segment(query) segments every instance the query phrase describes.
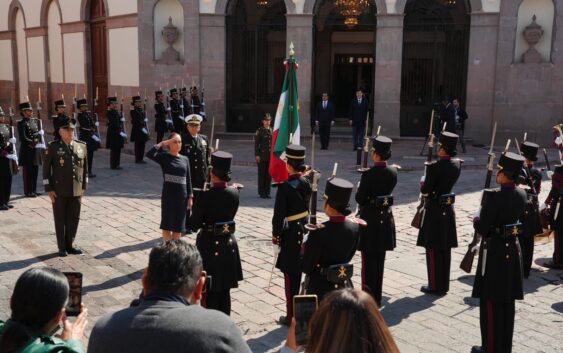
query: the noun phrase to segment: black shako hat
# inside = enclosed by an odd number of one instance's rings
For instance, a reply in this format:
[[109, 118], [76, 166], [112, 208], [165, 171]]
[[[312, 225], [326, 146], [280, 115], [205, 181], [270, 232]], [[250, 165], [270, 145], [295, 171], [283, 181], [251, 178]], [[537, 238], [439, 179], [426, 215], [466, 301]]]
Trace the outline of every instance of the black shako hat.
[[498, 163], [498, 167], [510, 177], [514, 177], [520, 174], [525, 160], [524, 157], [512, 152], [507, 152], [501, 155]]
[[153, 93], [155, 93], [155, 97], [159, 96], [159, 95], [163, 94], [162, 90], [158, 90]]
[[137, 102], [141, 102], [142, 100], [143, 99], [139, 96], [133, 96], [132, 98], [132, 102], [133, 104]]
[[385, 136], [379, 136], [372, 138], [372, 151], [383, 157], [387, 157], [390, 153], [391, 151], [392, 139], [389, 138]]
[[58, 107], [62, 107], [65, 108], [66, 106], [64, 99], [62, 99], [54, 101], [55, 109], [60, 108]]
[[75, 119], [65, 115], [63, 116], [59, 116], [57, 120], [58, 127], [59, 129], [62, 128], [74, 129], [76, 125], [76, 121]]
[[304, 163], [306, 152], [306, 148], [303, 146], [295, 144], [290, 144], [286, 146], [285, 150], [286, 158], [291, 160], [300, 161]]
[[117, 101], [119, 100], [115, 97], [107, 97], [107, 101], [106, 99], [108, 105], [111, 104], [119, 102]]
[[33, 110], [32, 106], [30, 102], [24, 102], [19, 104], [19, 109], [20, 111], [29, 110]]
[[76, 101], [77, 107], [87, 106], [88, 104], [87, 105], [87, 100], [85, 99], [80, 99]]
[[324, 197], [329, 205], [333, 208], [347, 216], [351, 213], [349, 206], [349, 202], [352, 192], [353, 188], [353, 184], [346, 180], [339, 178], [334, 178], [328, 180], [326, 184]]
[[459, 136], [457, 134], [446, 131], [445, 131], [440, 134], [439, 142], [440, 146], [446, 150], [446, 152], [450, 153], [455, 153], [456, 151], [456, 147], [458, 140]]
[[224, 181], [230, 181], [231, 170], [232, 154], [227, 152], [221, 151], [216, 151], [211, 154], [211, 164], [213, 172], [219, 178]]
[[527, 159], [531, 161], [537, 161], [537, 153], [539, 149], [539, 145], [535, 143], [527, 141], [525, 141], [521, 143], [520, 147], [521, 155], [522, 155]]
[[177, 93], [178, 93], [178, 92], [177, 88], [173, 88], [169, 90], [169, 94], [171, 95]]

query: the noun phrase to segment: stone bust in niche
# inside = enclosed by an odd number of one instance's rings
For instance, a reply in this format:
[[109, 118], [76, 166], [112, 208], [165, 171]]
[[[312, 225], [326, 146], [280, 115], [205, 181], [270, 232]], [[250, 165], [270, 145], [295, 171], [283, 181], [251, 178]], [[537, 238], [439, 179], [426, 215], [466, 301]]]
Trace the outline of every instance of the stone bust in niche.
[[161, 33], [164, 40], [168, 45], [168, 46], [162, 53], [159, 63], [170, 64], [176, 63], [180, 61], [180, 54], [177, 50], [173, 48], [174, 43], [178, 40], [180, 33], [177, 27], [172, 24], [172, 19], [173, 18], [169, 17], [168, 25], [164, 26]]
[[532, 18], [532, 23], [526, 27], [523, 32], [523, 36], [530, 48], [523, 54], [522, 59], [522, 63], [540, 63], [543, 61], [541, 55], [535, 47], [542, 37], [544, 32], [541, 26], [537, 24], [536, 20], [537, 18], [535, 14]]

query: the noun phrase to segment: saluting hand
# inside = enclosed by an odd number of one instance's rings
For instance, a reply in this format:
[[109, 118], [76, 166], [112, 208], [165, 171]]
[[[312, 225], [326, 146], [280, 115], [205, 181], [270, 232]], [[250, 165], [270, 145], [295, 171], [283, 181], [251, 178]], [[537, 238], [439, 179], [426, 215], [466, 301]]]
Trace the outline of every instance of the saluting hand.
[[53, 191], [49, 191], [48, 194], [49, 198], [50, 198], [52, 203], [54, 204], [56, 200], [57, 196], [55, 192]]

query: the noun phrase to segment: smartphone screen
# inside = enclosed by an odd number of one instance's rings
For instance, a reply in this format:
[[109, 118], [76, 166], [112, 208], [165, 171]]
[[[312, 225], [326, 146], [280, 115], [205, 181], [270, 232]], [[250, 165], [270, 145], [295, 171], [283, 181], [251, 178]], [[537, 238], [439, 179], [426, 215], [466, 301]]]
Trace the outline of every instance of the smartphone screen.
[[302, 346], [306, 346], [308, 339], [308, 328], [309, 322], [312, 316], [316, 310], [318, 306], [318, 300], [317, 295], [298, 295], [294, 297], [294, 312], [296, 323], [296, 343]]
[[70, 290], [69, 291], [69, 297], [67, 305], [65, 309], [67, 316], [78, 316], [80, 312], [81, 307], [82, 291], [82, 284], [83, 274], [79, 272], [62, 272], [66, 276], [69, 283]]

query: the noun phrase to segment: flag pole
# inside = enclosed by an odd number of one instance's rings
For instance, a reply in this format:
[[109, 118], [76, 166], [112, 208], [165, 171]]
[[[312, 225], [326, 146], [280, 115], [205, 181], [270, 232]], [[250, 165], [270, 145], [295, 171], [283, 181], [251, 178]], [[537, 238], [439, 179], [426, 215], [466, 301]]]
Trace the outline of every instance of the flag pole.
[[293, 112], [293, 94], [292, 90], [293, 86], [293, 76], [291, 70], [290, 72], [290, 68], [292, 64], [292, 60], [294, 56], [294, 47], [293, 42], [291, 42], [289, 48], [289, 57], [288, 68], [287, 68], [289, 76], [289, 85], [288, 89], [289, 99], [289, 112], [288, 117], [289, 119], [288, 124], [290, 137], [289, 138], [289, 143], [291, 143], [292, 128]]

